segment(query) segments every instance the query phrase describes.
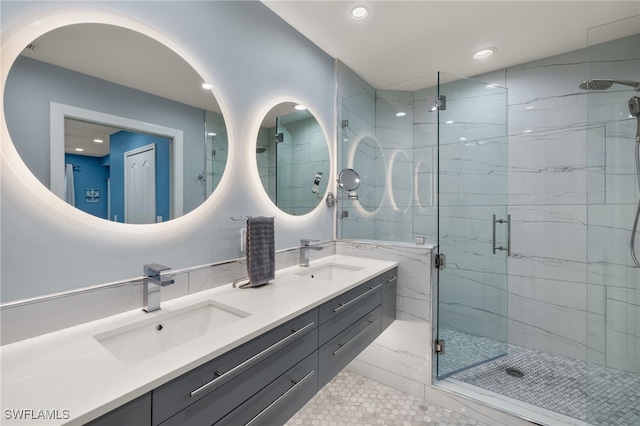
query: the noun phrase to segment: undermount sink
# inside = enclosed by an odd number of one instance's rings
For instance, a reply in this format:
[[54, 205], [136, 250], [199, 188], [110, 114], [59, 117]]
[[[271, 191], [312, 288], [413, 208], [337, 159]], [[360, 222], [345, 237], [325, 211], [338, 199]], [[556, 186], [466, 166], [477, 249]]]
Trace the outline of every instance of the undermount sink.
[[364, 268], [345, 264], [329, 263], [313, 267], [305, 268], [305, 271], [296, 272], [295, 275], [313, 279], [330, 281], [338, 278], [342, 278], [352, 273], [362, 270]]
[[121, 362], [126, 365], [131, 365], [188, 342], [249, 316], [251, 314], [213, 301], [207, 301], [184, 308], [156, 315], [152, 318], [93, 336], [97, 341]]

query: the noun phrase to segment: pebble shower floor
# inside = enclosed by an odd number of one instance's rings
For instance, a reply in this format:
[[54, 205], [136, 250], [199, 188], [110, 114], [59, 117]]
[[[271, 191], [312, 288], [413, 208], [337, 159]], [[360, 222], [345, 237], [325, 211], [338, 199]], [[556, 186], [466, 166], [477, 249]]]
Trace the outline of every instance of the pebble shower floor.
[[344, 370], [318, 392], [314, 398], [310, 401], [287, 422], [287, 426], [301, 425], [308, 426], [363, 426], [367, 425], [404, 426], [419, 426], [472, 425], [487, 426], [474, 419], [451, 411], [439, 406], [427, 403], [419, 399], [361, 376], [348, 370]]
[[[444, 330], [446, 342], [459, 349], [455, 358], [449, 358], [447, 367], [451, 370], [464, 365], [469, 365], [482, 355], [483, 348], [488, 351], [486, 357], [497, 353], [495, 347], [500, 346], [507, 350], [507, 355], [453, 375], [451, 377], [487, 390], [523, 401], [584, 421], [590, 425], [607, 426], [640, 426], [640, 374], [613, 369], [579, 360], [555, 355], [521, 347], [496, 343], [486, 338], [471, 336], [451, 330]], [[524, 377], [520, 378], [511, 376], [506, 373], [506, 368], [515, 368], [524, 373]]]

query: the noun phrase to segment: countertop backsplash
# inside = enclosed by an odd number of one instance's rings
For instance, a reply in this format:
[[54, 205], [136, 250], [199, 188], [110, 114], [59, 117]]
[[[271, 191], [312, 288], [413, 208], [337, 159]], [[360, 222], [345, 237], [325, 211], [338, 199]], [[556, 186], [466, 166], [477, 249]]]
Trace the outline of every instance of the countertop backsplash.
[[[130, 281], [126, 281], [20, 301], [8, 303], [0, 307], [0, 318], [1, 324], [0, 345], [4, 345], [58, 330], [142, 307], [143, 290], [141, 278], [135, 278]], [[165, 301], [224, 285], [246, 276], [246, 258], [240, 258], [176, 271], [174, 285], [161, 288], [161, 300]], [[286, 268], [298, 264], [299, 258], [299, 247], [293, 247], [276, 251], [276, 269]], [[310, 251], [311, 260], [321, 258], [335, 254], [335, 240], [318, 243], [324, 249]]]

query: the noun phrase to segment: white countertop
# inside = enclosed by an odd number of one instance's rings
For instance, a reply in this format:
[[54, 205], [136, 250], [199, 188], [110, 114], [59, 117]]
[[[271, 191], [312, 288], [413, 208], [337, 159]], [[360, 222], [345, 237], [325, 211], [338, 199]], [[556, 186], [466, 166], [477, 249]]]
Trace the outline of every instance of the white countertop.
[[[238, 289], [230, 284], [161, 303], [161, 311], [146, 313], [138, 309], [0, 347], [1, 389], [1, 425], [32, 425], [83, 424], [128, 402], [271, 329], [396, 266], [396, 262], [341, 255], [333, 255], [311, 262], [311, 268], [330, 263], [348, 264], [362, 269], [330, 281], [306, 279], [294, 274], [306, 269], [298, 266], [283, 269], [276, 272], [276, 278], [267, 285], [256, 289]], [[138, 363], [126, 366], [119, 361], [93, 337], [98, 334], [186, 307], [207, 300], [212, 300], [251, 314], [247, 317]], [[14, 410], [33, 410], [22, 413], [32, 418], [28, 420], [14, 420]], [[39, 410], [58, 410], [52, 414], [56, 419], [35, 419], [44, 413]]]

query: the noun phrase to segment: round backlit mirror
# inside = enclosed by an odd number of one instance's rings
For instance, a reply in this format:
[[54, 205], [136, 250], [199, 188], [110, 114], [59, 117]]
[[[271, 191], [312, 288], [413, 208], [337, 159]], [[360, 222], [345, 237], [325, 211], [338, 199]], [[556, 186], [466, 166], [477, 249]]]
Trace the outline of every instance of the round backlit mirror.
[[345, 168], [339, 173], [338, 180], [338, 185], [341, 190], [348, 192], [354, 191], [358, 189], [360, 185], [360, 177], [358, 173], [354, 170], [350, 168]]
[[211, 92], [212, 88], [181, 56], [158, 41], [138, 32], [119, 26], [95, 23], [83, 23], [61, 27], [48, 32], [29, 43], [11, 66], [5, 85], [4, 101], [6, 123], [13, 143], [24, 162], [38, 179], [55, 194], [77, 208], [100, 218], [124, 223], [154, 223], [178, 217], [196, 208], [214, 191], [226, 166], [228, 144], [226, 126], [218, 103]]
[[292, 102], [287, 102], [275, 105], [264, 118], [257, 137], [256, 148], [258, 171], [264, 188], [271, 200], [281, 210], [292, 215], [304, 215], [315, 209], [322, 200], [327, 189], [330, 161], [328, 145], [322, 128], [311, 112], [303, 106]]

